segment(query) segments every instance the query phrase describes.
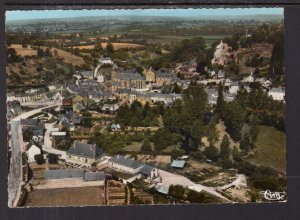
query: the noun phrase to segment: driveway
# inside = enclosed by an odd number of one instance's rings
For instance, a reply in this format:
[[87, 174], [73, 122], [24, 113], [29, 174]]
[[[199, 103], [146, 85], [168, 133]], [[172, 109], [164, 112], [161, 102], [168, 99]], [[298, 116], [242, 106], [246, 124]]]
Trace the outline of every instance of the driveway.
[[52, 147], [52, 137], [50, 136], [52, 128], [53, 128], [56, 123], [56, 122], [54, 123], [45, 123], [45, 128], [46, 130], [44, 138], [44, 145], [42, 147], [45, 152], [54, 154], [59, 155], [59, 158], [65, 160], [66, 158], [66, 151], [59, 150]]
[[219, 193], [217, 192], [215, 188], [211, 187], [209, 187], [199, 184], [193, 182], [189, 179], [181, 175], [176, 174], [159, 169], [158, 172], [162, 180], [162, 184], [163, 186], [168, 187], [173, 184], [174, 185], [182, 185], [183, 187], [187, 187], [192, 190], [199, 192], [203, 191], [202, 190], [212, 195], [222, 199], [228, 202], [232, 202], [232, 201], [223, 196]]

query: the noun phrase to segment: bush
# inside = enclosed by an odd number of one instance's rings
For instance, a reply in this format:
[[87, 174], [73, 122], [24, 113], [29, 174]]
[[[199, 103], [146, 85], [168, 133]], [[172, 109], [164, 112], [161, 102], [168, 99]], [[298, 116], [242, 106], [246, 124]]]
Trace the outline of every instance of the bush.
[[209, 159], [216, 162], [218, 159], [219, 153], [217, 148], [213, 146], [211, 146], [207, 147], [204, 151], [204, 155]]
[[148, 152], [152, 152], [152, 149], [149, 139], [145, 139], [141, 148], [142, 151]]
[[35, 159], [37, 164], [40, 165], [44, 163], [44, 161], [45, 163], [44, 158], [42, 154], [38, 154], [34, 156], [34, 160]]
[[23, 132], [23, 140], [27, 142], [31, 141], [31, 140], [33, 136], [33, 132], [31, 130], [27, 129]]
[[169, 195], [176, 199], [182, 200], [183, 198], [184, 200], [184, 195], [185, 191], [184, 187], [180, 185], [170, 185], [169, 190]]
[[192, 156], [194, 159], [199, 160], [203, 160], [205, 157], [201, 151], [197, 151], [193, 153]]

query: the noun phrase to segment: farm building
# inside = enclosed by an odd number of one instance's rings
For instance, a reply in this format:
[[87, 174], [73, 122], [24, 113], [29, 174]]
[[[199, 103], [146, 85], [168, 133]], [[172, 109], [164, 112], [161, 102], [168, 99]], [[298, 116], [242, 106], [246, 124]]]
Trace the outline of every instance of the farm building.
[[94, 145], [77, 142], [74, 142], [74, 143], [69, 149], [67, 152], [67, 156], [66, 160], [67, 162], [90, 167], [93, 163], [97, 163], [102, 161], [103, 159], [104, 161], [104, 153], [103, 149], [102, 149], [95, 144]]
[[156, 168], [146, 165], [144, 165], [140, 170], [139, 172], [150, 181], [158, 177], [158, 170]]
[[146, 165], [139, 161], [135, 160], [132, 158], [125, 158], [124, 156], [118, 155], [114, 157], [110, 159], [109, 158], [108, 166], [113, 169], [126, 173], [133, 174], [140, 174], [148, 180], [150, 181], [155, 178], [158, 177], [158, 171], [156, 168]]
[[77, 169], [61, 169], [57, 170], [46, 170], [44, 175], [45, 181], [46, 179], [45, 183], [41, 184], [36, 187], [38, 189], [44, 189], [65, 188], [81, 187], [96, 186], [104, 186], [105, 182], [105, 176], [104, 172], [84, 172], [83, 170]]
[[138, 173], [141, 168], [142, 168], [143, 164], [142, 162], [129, 158], [125, 158], [125, 157], [121, 155], [117, 155], [109, 159], [108, 166], [116, 170], [119, 170], [123, 172], [133, 174]]

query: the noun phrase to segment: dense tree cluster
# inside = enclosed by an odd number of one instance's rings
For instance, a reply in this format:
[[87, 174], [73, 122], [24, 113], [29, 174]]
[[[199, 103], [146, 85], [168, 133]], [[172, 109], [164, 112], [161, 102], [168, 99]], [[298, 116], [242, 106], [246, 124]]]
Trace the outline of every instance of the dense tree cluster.
[[261, 166], [257, 166], [246, 161], [243, 160], [237, 164], [236, 163], [236, 167], [240, 173], [242, 173], [249, 177], [248, 180], [251, 186], [257, 189], [261, 190], [282, 191], [286, 190], [286, 178], [278, 176], [278, 173], [275, 171], [273, 169]]
[[188, 89], [184, 90], [183, 97], [183, 101], [177, 101], [167, 108], [163, 117], [164, 128], [170, 131], [181, 135], [185, 141], [188, 149], [192, 149], [197, 147], [200, 142], [201, 138], [204, 134], [205, 131], [204, 118], [206, 112], [207, 100], [207, 96], [202, 85], [191, 85]]
[[160, 152], [168, 147], [168, 146], [175, 145], [180, 141], [180, 136], [175, 133], [173, 133], [166, 129], [161, 128], [159, 129], [158, 129], [151, 139], [154, 143], [155, 150], [156, 152]]
[[[246, 121], [252, 121], [252, 123], [265, 125], [274, 127], [281, 131], [285, 131], [285, 105], [283, 102], [274, 100], [270, 97], [263, 90], [261, 86], [253, 87], [252, 91], [248, 93], [244, 88], [238, 94], [236, 98], [236, 102], [243, 107], [246, 111]], [[251, 120], [250, 115], [252, 118]]]
[[132, 106], [125, 105], [121, 106], [117, 113], [115, 121], [123, 126], [140, 127], [158, 126], [158, 121], [157, 119], [162, 112], [163, 110], [163, 104], [159, 103], [158, 105], [154, 106], [151, 107], [149, 103], [148, 102], [143, 106], [140, 102], [136, 101], [135, 101], [130, 105]]

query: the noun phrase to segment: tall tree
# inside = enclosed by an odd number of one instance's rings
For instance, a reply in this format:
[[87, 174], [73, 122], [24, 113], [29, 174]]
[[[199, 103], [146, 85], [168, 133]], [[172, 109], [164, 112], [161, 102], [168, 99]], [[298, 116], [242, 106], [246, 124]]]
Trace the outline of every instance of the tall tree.
[[223, 86], [220, 82], [219, 86], [218, 93], [217, 103], [215, 112], [219, 113], [222, 118], [224, 112], [225, 104], [223, 93]]
[[234, 161], [239, 162], [241, 161], [241, 159], [239, 151], [235, 145], [232, 151], [232, 156]]
[[220, 150], [220, 156], [223, 161], [226, 160], [228, 160], [230, 156], [231, 150], [230, 152], [229, 141], [228, 135], [224, 135], [221, 145]]
[[275, 42], [273, 47], [272, 54], [270, 62], [270, 72], [271, 74], [280, 75], [284, 73], [284, 40], [283, 33], [279, 32], [281, 33], [278, 33], [276, 42]]
[[152, 152], [151, 144], [149, 139], [147, 138], [146, 138], [143, 143], [142, 147], [141, 148], [142, 151], [148, 152]]
[[241, 105], [236, 101], [232, 101], [234, 102], [228, 103], [226, 104], [223, 116], [227, 131], [234, 140], [237, 141], [239, 140], [241, 136], [240, 132], [244, 123], [245, 117], [245, 111]]
[[109, 44], [108, 42], [106, 48], [108, 52], [113, 53], [114, 52], [114, 48], [113, 44], [109, 42]]
[[209, 159], [213, 161], [217, 161], [218, 159], [219, 154], [218, 150], [215, 146], [211, 145], [209, 147], [205, 148], [204, 153], [205, 156]]

